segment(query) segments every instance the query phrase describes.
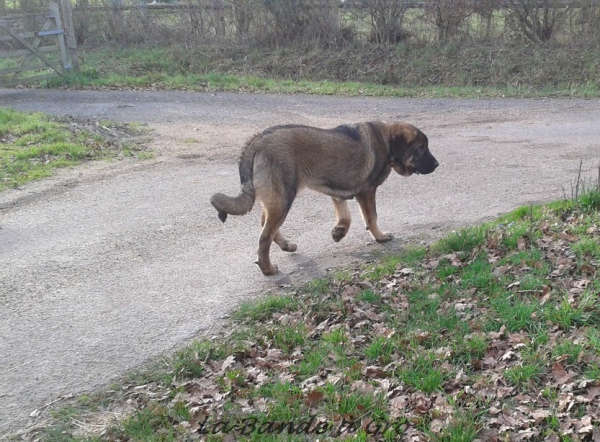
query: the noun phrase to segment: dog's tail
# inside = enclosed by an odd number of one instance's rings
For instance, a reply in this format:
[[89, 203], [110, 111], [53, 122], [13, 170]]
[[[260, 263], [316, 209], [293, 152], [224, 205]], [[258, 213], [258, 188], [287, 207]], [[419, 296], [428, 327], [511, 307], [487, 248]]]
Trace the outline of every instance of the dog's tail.
[[239, 161], [239, 172], [241, 184], [241, 193], [236, 197], [231, 197], [221, 193], [214, 194], [209, 202], [217, 209], [219, 218], [224, 224], [228, 214], [233, 215], [243, 215], [251, 211], [255, 201], [255, 193], [253, 181], [253, 175], [254, 157], [257, 149], [253, 143], [256, 139], [260, 137], [259, 133], [249, 140], [242, 152]]

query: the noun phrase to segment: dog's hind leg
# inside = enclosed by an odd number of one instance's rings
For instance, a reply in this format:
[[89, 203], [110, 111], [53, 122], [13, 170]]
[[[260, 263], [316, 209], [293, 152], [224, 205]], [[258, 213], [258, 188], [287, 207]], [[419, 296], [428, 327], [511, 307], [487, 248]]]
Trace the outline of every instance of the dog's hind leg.
[[298, 183], [294, 165], [275, 161], [279, 157], [271, 158], [266, 153], [263, 158], [259, 157], [255, 162], [254, 184], [256, 199], [262, 203], [263, 213], [261, 218], [262, 230], [259, 237], [258, 256], [257, 263], [264, 275], [272, 275], [277, 273], [277, 268], [271, 264], [269, 253], [272, 242], [275, 241], [283, 250], [294, 251], [296, 246], [287, 242], [284, 236], [278, 231], [284, 222], [297, 193]]
[[280, 227], [283, 223], [286, 217], [287, 213], [281, 210], [277, 207], [265, 207], [266, 214], [264, 218], [263, 228], [259, 237], [259, 244], [257, 252], [258, 258], [256, 263], [265, 275], [272, 275], [277, 273], [277, 268], [271, 264], [270, 257], [270, 248], [273, 241], [274, 241]]
[[375, 194], [375, 188], [361, 195], [356, 195], [356, 199], [359, 203], [366, 227], [370, 232], [377, 242], [385, 242], [390, 241], [393, 237], [391, 234], [382, 232], [377, 223], [376, 203]]
[[[297, 249], [297, 244], [289, 242], [281, 232], [281, 229], [278, 229], [276, 233], [274, 238], [274, 242], [284, 251], [289, 252], [295, 252]], [[264, 209], [261, 216], [261, 226], [264, 226], [266, 215]]]
[[332, 237], [335, 242], [339, 242], [343, 238], [345, 237], [348, 232], [351, 222], [351, 215], [348, 206], [347, 201], [335, 198], [332, 199], [335, 209], [336, 224], [332, 231]]
[[295, 250], [295, 244], [288, 243], [284, 236], [278, 231], [284, 222], [290, 209], [296, 194], [296, 190], [293, 186], [294, 181], [287, 183], [283, 179], [279, 181], [273, 179], [269, 185], [257, 187], [257, 199], [262, 202], [263, 210], [261, 217], [262, 230], [259, 237], [258, 256], [257, 263], [264, 275], [272, 275], [277, 273], [277, 268], [271, 264], [270, 257], [270, 248], [273, 240], [284, 250], [291, 251]]

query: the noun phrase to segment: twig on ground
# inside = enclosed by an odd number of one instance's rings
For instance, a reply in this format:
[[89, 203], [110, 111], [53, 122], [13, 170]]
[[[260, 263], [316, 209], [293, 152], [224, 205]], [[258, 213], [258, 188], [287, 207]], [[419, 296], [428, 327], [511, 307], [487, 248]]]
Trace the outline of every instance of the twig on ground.
[[575, 189], [575, 201], [578, 202], [579, 190], [580, 183], [581, 179], [581, 175], [582, 165], [583, 161], [581, 159], [580, 162], [577, 179]]

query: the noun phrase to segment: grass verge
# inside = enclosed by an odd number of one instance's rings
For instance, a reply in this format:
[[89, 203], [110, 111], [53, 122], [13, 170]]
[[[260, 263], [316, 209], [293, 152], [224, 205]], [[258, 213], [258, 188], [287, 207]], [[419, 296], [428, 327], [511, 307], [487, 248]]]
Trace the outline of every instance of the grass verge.
[[151, 153], [144, 150], [133, 136], [141, 134], [141, 130], [131, 125], [115, 124], [103, 122], [79, 121], [75, 119], [60, 119], [52, 118], [40, 113], [25, 113], [6, 108], [0, 108], [0, 191], [7, 188], [14, 188], [34, 180], [52, 175], [56, 169], [77, 165], [85, 161], [135, 156], [142, 159], [150, 157]]
[[[93, 396], [86, 396], [54, 419], [61, 425], [34, 435], [49, 440], [127, 440], [284, 441], [333, 440], [490, 441], [525, 440], [572, 441], [598, 439], [600, 420], [600, 281], [597, 277], [600, 261], [600, 189], [589, 189], [579, 199], [521, 208], [490, 223], [456, 232], [430, 247], [412, 249], [366, 270], [313, 282], [305, 287], [243, 305], [234, 315], [228, 332], [210, 341], [197, 342], [177, 354], [165, 368]], [[110, 414], [113, 419], [98, 426], [98, 417]]]
[[167, 48], [144, 47], [88, 49], [84, 54], [81, 72], [71, 74], [65, 79], [50, 80], [47, 85], [89, 88], [115, 88], [245, 92], [294, 93], [329, 95], [443, 98], [450, 97], [474, 98], [487, 97], [600, 97], [598, 48], [592, 46], [578, 49], [577, 61], [572, 60], [573, 48], [560, 46], [550, 47], [531, 46], [519, 47], [504, 47], [450, 44], [438, 47], [411, 47], [402, 45], [372, 48], [348, 48], [340, 51], [326, 50], [308, 51], [290, 48], [270, 51], [217, 45], [197, 48], [175, 46]]

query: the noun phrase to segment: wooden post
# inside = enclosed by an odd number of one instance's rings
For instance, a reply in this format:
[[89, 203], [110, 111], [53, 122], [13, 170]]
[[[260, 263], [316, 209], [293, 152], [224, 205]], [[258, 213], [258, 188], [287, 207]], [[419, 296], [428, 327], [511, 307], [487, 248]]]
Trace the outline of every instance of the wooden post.
[[64, 23], [63, 24], [66, 34], [67, 46], [71, 60], [72, 68], [75, 70], [79, 70], [78, 54], [77, 47], [73, 17], [73, 13], [72, 9], [71, 0], [61, 0], [61, 4], [62, 8]]
[[[66, 49], [64, 37], [63, 35], [57, 34], [56, 37], [56, 42], [59, 49], [60, 56], [61, 62], [63, 69], [68, 70], [71, 66], [69, 65], [67, 52]], [[49, 5], [49, 9], [54, 16], [54, 21], [56, 29], [64, 32], [62, 24], [60, 11], [58, 5], [52, 1]]]

